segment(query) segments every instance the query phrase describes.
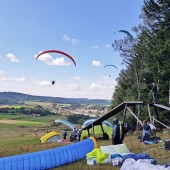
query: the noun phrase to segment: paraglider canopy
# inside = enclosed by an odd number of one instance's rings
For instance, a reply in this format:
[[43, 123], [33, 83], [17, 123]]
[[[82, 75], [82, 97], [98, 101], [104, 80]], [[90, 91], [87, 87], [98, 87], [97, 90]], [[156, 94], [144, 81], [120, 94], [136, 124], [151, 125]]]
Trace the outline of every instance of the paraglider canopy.
[[[87, 126], [93, 122], [97, 120], [95, 119], [89, 119], [87, 120], [83, 123], [82, 128], [86, 127]], [[113, 125], [107, 121], [103, 121], [102, 123], [112, 128], [113, 128]]]
[[75, 66], [76, 66], [76, 63], [74, 59], [68, 54], [64, 52], [57, 50], [46, 50], [42, 52], [37, 55], [36, 60], [42, 55], [48, 53], [58, 53], [64, 55], [72, 60]]
[[133, 37], [128, 31], [124, 30], [120, 30], [117, 32], [122, 32], [126, 34], [132, 39], [133, 39]]
[[104, 68], [108, 66], [112, 66], [116, 68], [117, 69], [118, 69], [115, 65], [109, 64], [110, 65], [105, 65]]
[[73, 130], [77, 128], [75, 125], [66, 120], [62, 119], [59, 119], [55, 120], [55, 123], [62, 123], [69, 127]]

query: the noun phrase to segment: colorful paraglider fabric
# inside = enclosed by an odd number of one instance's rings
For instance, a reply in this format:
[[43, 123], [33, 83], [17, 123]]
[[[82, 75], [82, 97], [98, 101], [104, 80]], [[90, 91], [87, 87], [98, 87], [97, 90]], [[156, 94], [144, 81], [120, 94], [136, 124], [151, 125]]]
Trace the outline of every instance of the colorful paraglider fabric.
[[128, 31], [124, 30], [120, 30], [117, 32], [122, 32], [127, 34], [132, 40], [133, 38], [133, 37]]
[[56, 83], [53, 79], [52, 84], [53, 85]]
[[108, 65], [105, 65], [104, 68], [108, 66], [112, 66], [116, 68], [117, 70], [118, 68], [114, 65], [110, 65], [112, 64]]
[[66, 120], [62, 119], [59, 119], [55, 120], [55, 123], [62, 123], [69, 127], [73, 130], [76, 128], [77, 130], [77, 127], [73, 124]]
[[[98, 119], [89, 119], [87, 120], [83, 123], [82, 128], [86, 127], [87, 126], [97, 120]], [[113, 128], [113, 125], [107, 121], [103, 121], [102, 123], [112, 128]]]
[[37, 59], [42, 55], [46, 53], [58, 53], [66, 56], [72, 60], [75, 66], [76, 66], [76, 62], [75, 61], [71, 56], [64, 52], [57, 50], [47, 50], [45, 51], [44, 51], [38, 54], [36, 58]]

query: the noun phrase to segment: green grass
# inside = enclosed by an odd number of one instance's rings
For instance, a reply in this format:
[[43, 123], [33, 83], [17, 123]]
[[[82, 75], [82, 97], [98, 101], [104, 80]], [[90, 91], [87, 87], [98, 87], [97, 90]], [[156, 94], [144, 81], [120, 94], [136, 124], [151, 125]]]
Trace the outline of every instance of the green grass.
[[0, 119], [26, 119], [30, 116], [27, 115], [19, 114], [14, 115], [10, 114], [0, 114]]
[[8, 106], [8, 108], [13, 108], [17, 109], [24, 108], [31, 108], [31, 106], [18, 105], [14, 105], [12, 106]]
[[23, 126], [36, 126], [44, 124], [44, 122], [38, 122], [24, 121], [20, 121], [15, 123], [14, 124], [14, 125]]
[[6, 138], [1, 136], [0, 139], [0, 147], [2, 151], [2, 147], [3, 148], [7, 150], [10, 148], [16, 147], [21, 146], [19, 147], [31, 144], [38, 144], [40, 142], [39, 138], [37, 138], [29, 136], [25, 136], [11, 137], [6, 137]]
[[33, 106], [37, 105], [45, 107], [52, 107], [52, 103], [48, 102], [40, 102], [32, 101], [28, 101], [30, 102], [25, 102], [25, 104]]
[[30, 115], [16, 114], [17, 115], [4, 114], [0, 114], [0, 120], [6, 119], [13, 120], [29, 121], [34, 122], [38, 122], [42, 124], [43, 123], [48, 123], [52, 122], [51, 123], [55, 121], [55, 120], [59, 118], [56, 116], [51, 116], [53, 115], [49, 116], [43, 116], [37, 117]]
[[[102, 134], [101, 126], [97, 125], [99, 126], [94, 126], [94, 130], [96, 138], [101, 137], [103, 133]], [[113, 131], [111, 127], [109, 127], [104, 124], [103, 125], [104, 132], [106, 132], [109, 136], [110, 139], [112, 135], [112, 131]], [[84, 130], [82, 133], [82, 138], [85, 139], [88, 135], [87, 130]], [[89, 131], [92, 136], [92, 129], [89, 130], [91, 131]]]

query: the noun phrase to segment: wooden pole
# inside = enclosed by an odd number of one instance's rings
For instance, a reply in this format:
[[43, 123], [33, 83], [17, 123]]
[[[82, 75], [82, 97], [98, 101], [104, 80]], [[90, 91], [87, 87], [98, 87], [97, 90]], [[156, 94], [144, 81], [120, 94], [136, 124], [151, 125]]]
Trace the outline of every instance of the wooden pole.
[[152, 124], [153, 124], [152, 120], [151, 115], [149, 104], [147, 104], [148, 108], [149, 117], [151, 125]]
[[122, 124], [124, 125], [126, 117], [127, 109], [127, 105], [126, 103], [123, 115]]
[[92, 123], [92, 136], [95, 137], [94, 130], [94, 125]]
[[141, 125], [143, 125], [142, 121], [137, 117], [129, 107], [127, 107], [127, 109], [133, 116]]

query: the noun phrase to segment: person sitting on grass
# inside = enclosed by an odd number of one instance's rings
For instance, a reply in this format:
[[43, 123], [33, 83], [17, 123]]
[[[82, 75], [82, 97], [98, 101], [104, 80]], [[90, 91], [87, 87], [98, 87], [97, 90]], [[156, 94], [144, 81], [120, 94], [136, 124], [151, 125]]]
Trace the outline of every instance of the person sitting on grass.
[[143, 133], [142, 138], [142, 142], [143, 144], [145, 140], [149, 141], [150, 140], [151, 128], [146, 119], [143, 124]]

